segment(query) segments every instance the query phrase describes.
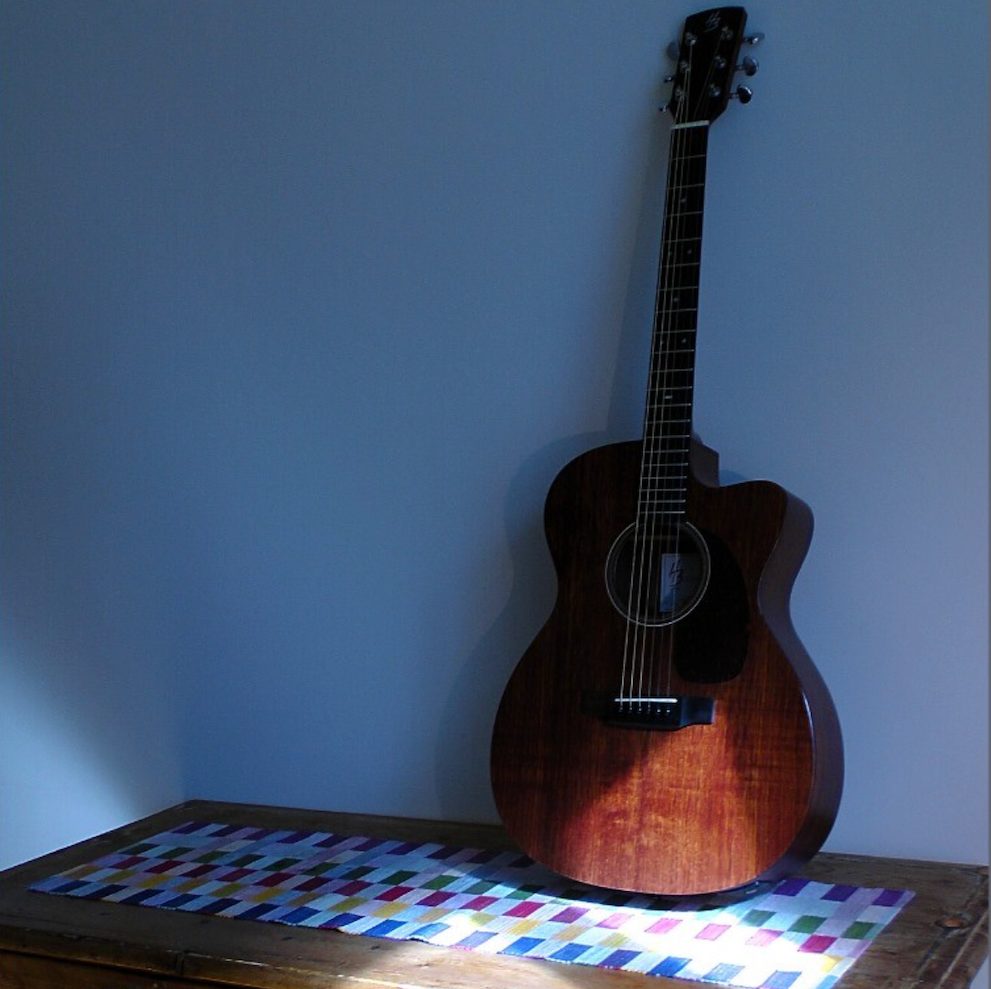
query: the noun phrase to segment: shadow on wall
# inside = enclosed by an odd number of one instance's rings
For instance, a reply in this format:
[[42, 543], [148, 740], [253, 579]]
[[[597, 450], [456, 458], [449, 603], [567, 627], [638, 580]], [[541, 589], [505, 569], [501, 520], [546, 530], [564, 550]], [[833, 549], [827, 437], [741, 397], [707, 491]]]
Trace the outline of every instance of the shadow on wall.
[[98, 657], [66, 643], [17, 641], [8, 626], [0, 675], [0, 694], [4, 699], [4, 717], [0, 722], [0, 803], [4, 810], [0, 826], [0, 868], [4, 868], [145, 815], [182, 798], [175, 747], [163, 719], [150, 709], [147, 687], [133, 688], [126, 671], [109, 667], [106, 655]]
[[[445, 817], [464, 820], [476, 806], [489, 806], [489, 820], [498, 820], [489, 782], [488, 757], [491, 731], [497, 706], [512, 670], [553, 609], [556, 581], [543, 527], [543, 504], [554, 477], [570, 460], [592, 448], [640, 435], [664, 197], [663, 175], [668, 151], [669, 128], [655, 125], [645, 159], [638, 223], [631, 257], [621, 326], [601, 326], [604, 353], [610, 352], [609, 338], [616, 338], [616, 357], [606, 430], [561, 439], [532, 454], [511, 480], [504, 505], [505, 529], [513, 576], [512, 592], [504, 610], [479, 641], [454, 682], [437, 731], [436, 772], [439, 804]], [[466, 751], [475, 755], [466, 761]]]
[[543, 503], [553, 478], [566, 463], [590, 447], [606, 442], [601, 434], [584, 434], [552, 443], [528, 458], [510, 483], [504, 506], [505, 524], [513, 573], [512, 591], [504, 609], [482, 637], [453, 682], [438, 724], [435, 759], [438, 801], [444, 818], [463, 820], [474, 815], [473, 808], [489, 806], [488, 821], [498, 820], [490, 789], [488, 759], [491, 732], [496, 710], [511, 671], [552, 610], [557, 585], [543, 529]]

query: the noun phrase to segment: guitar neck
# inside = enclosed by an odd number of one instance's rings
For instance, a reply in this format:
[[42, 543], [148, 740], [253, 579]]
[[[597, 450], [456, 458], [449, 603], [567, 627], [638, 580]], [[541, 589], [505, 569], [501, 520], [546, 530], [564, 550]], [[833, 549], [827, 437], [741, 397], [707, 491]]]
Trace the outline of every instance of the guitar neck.
[[675, 125], [672, 129], [661, 249], [645, 413], [639, 515], [684, 515], [691, 440], [698, 302], [708, 129], [707, 121]]

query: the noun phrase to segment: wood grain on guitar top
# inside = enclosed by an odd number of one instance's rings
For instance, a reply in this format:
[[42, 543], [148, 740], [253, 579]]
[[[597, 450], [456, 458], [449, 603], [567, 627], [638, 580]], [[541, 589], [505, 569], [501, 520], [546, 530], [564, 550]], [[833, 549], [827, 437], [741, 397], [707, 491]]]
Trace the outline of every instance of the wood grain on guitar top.
[[[670, 657], [663, 688], [672, 695], [705, 694], [716, 702], [713, 722], [668, 731], [611, 725], [588, 709], [587, 698], [614, 693], [631, 625], [605, 593], [605, 563], [617, 535], [636, 518], [642, 443], [622, 443], [591, 450], [562, 469], [548, 495], [545, 512], [546, 533], [560, 583], [555, 610], [515, 669], [499, 707], [494, 730], [491, 767], [494, 794], [507, 831], [531, 856], [565, 875], [600, 886], [681, 896], [727, 890], [785, 874], [816, 852], [831, 826], [841, 790], [842, 760], [839, 726], [828, 693], [793, 630], [788, 612], [789, 592], [811, 536], [811, 514], [804, 504], [773, 483], [758, 481], [720, 487], [714, 483], [711, 452], [694, 442], [693, 461], [705, 470], [690, 472], [686, 519], [702, 533], [712, 552], [712, 578], [707, 592], [690, 615], [665, 627], [650, 629], [651, 653]], [[745, 650], [739, 670], [708, 675], [692, 653], [720, 649], [720, 621], [742, 598]]]

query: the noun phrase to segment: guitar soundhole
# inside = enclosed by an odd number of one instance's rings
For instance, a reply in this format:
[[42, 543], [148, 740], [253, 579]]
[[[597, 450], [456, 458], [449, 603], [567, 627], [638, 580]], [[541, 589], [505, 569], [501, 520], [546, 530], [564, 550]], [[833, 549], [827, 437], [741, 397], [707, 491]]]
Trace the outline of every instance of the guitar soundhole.
[[703, 598], [710, 579], [711, 561], [707, 544], [697, 529], [688, 522], [658, 524], [653, 532], [650, 523], [632, 524], [623, 530], [610, 549], [606, 565], [606, 584], [611, 603], [627, 619], [645, 626], [662, 626], [676, 622], [691, 612]]

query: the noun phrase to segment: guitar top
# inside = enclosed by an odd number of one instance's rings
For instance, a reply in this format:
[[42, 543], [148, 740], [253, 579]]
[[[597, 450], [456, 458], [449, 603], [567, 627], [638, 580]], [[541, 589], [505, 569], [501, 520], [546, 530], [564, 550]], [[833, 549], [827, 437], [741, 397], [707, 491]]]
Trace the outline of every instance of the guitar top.
[[[493, 732], [491, 770], [494, 795], [506, 828], [527, 854], [568, 877], [595, 885], [674, 897], [748, 894], [796, 869], [819, 849], [833, 824], [842, 786], [842, 746], [838, 721], [828, 691], [793, 629], [789, 613], [790, 591], [811, 538], [812, 520], [808, 506], [770, 481], [719, 487], [715, 455], [692, 434], [692, 416], [706, 159], [710, 126], [726, 107], [747, 21], [743, 7], [703, 11], [686, 20], [669, 109], [673, 117], [663, 232], [642, 439], [593, 449], [568, 464], [553, 482], [544, 510], [547, 538], [559, 580], [554, 611], [514, 670], [500, 704]], [[756, 61], [744, 59], [744, 72], [756, 72]]]

